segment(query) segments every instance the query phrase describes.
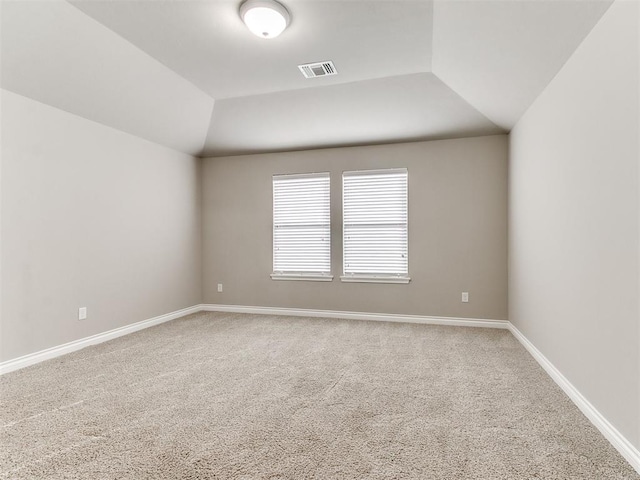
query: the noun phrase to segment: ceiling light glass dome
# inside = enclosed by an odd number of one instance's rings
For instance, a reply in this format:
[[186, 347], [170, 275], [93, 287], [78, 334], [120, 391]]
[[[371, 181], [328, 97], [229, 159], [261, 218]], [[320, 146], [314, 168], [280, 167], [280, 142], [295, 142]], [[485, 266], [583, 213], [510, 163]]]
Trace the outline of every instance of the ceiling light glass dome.
[[240, 15], [243, 21], [251, 32], [262, 38], [275, 38], [283, 32], [290, 22], [290, 17], [289, 13], [285, 7], [274, 0], [246, 0], [240, 7]]

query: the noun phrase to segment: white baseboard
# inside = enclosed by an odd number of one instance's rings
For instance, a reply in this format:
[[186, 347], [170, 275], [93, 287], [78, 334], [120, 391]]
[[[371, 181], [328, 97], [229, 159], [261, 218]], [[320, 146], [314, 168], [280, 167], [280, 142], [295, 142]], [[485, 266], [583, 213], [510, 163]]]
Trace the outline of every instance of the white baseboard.
[[640, 451], [633, 446], [577, 389], [513, 324], [509, 323], [509, 329], [512, 333], [548, 374], [590, 421], [630, 464], [640, 474]]
[[439, 325], [492, 328], [509, 329], [509, 322], [505, 320], [495, 320], [451, 317], [441, 317], [395, 314], [390, 314], [325, 310], [303, 309], [230, 305], [205, 304], [201, 305], [202, 311], [210, 311], [290, 316], [329, 318], [392, 322], [413, 323]]
[[201, 311], [201, 306], [197, 305], [121, 327], [102, 333], [76, 340], [65, 344], [40, 351], [0, 363], [0, 375], [13, 371], [81, 349], [91, 345], [97, 344], [150, 327], [184, 316], [193, 313]]

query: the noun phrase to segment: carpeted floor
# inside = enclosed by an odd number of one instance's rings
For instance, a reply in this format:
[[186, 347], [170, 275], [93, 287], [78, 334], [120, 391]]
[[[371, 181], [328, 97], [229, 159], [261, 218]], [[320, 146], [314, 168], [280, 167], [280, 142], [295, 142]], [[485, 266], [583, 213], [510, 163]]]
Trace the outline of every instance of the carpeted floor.
[[0, 479], [293, 479], [636, 479], [640, 478], [559, 389], [507, 330], [502, 330], [340, 320], [211, 313], [199, 313], [2, 376], [0, 380], [1, 396]]

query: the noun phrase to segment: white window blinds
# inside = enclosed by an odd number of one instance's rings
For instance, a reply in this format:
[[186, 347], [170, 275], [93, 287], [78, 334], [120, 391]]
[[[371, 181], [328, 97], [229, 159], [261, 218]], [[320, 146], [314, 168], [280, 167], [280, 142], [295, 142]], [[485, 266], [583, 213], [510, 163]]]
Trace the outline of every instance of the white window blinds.
[[383, 170], [343, 172], [343, 281], [396, 281], [404, 283], [408, 281], [408, 186], [406, 169]]
[[314, 280], [331, 279], [330, 272], [331, 265], [330, 236], [330, 173], [313, 173], [315, 174], [279, 175], [273, 177], [273, 278], [287, 279], [306, 278]]

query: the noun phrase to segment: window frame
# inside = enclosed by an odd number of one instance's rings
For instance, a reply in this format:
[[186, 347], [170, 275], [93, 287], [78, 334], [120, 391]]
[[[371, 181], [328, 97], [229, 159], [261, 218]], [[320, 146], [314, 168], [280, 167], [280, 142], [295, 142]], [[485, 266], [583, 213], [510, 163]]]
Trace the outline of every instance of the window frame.
[[[270, 275], [271, 280], [300, 281], [322, 281], [329, 282], [333, 280], [331, 254], [331, 176], [330, 172], [312, 172], [310, 173], [280, 174], [272, 174], [272, 272]], [[328, 208], [327, 206], [328, 221], [325, 223], [315, 224], [327, 227], [328, 241], [328, 262], [329, 270], [325, 272], [304, 271], [290, 270], [276, 270], [276, 232], [278, 228], [282, 228], [282, 224], [276, 224], [276, 180], [284, 178], [292, 179], [311, 178], [326, 178], [328, 191]], [[297, 226], [303, 226], [306, 225], [302, 223]], [[311, 221], [308, 225], [314, 225]]]
[[[378, 169], [347, 171], [342, 171], [342, 274], [340, 278], [342, 282], [353, 283], [377, 283], [408, 284], [411, 280], [409, 273], [409, 177], [407, 168], [389, 168], [385, 169]], [[361, 176], [381, 174], [403, 173], [406, 175], [406, 190], [405, 205], [406, 221], [405, 225], [406, 233], [406, 273], [398, 273], [394, 274], [382, 273], [346, 273], [346, 268], [347, 262], [345, 257], [346, 247], [347, 224], [345, 220], [345, 177], [354, 176]]]

